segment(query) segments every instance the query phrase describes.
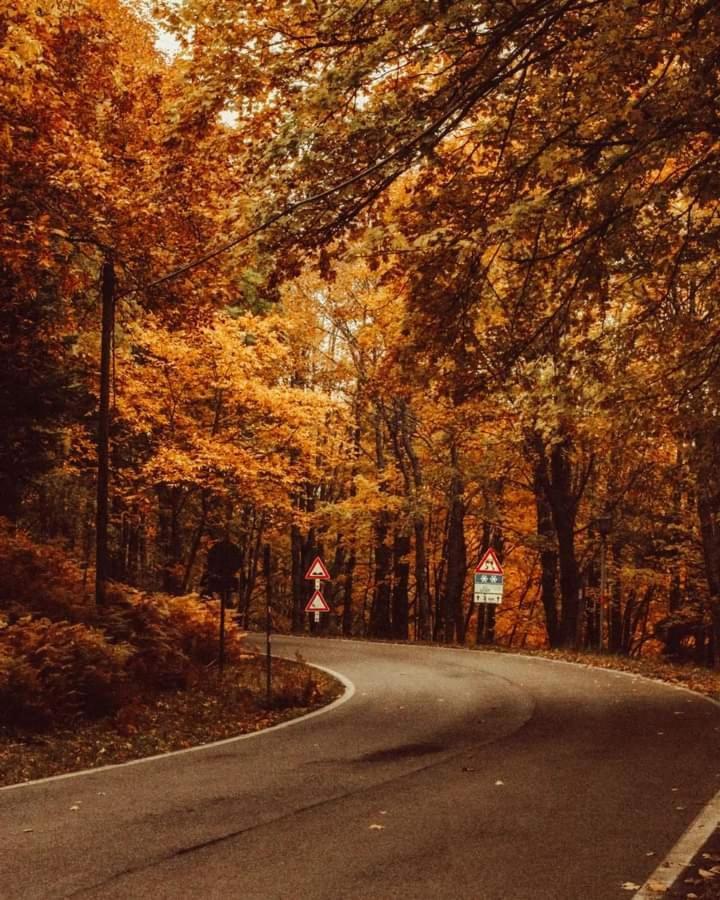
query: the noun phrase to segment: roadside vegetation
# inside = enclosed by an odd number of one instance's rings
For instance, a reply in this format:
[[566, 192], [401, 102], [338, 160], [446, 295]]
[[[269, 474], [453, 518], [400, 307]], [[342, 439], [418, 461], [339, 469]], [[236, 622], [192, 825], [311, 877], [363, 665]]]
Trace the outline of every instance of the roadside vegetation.
[[[306, 628], [307, 567], [320, 554], [332, 575], [320, 631], [391, 639], [606, 651], [634, 658], [657, 653], [720, 668], [720, 288], [717, 111], [720, 6], [701, 0], [509, 3], [466, 0], [396, 3], [264, 3], [19, 0], [0, 13], [0, 204], [7, 213], [0, 221], [0, 514], [42, 542], [59, 540], [94, 582], [94, 603], [113, 606], [104, 585], [121, 582], [147, 594], [186, 595], [199, 587], [209, 544], [226, 534], [239, 549], [238, 594], [242, 627], [258, 622], [270, 594], [279, 629]], [[502, 606], [472, 604], [472, 569], [491, 547], [506, 571]]]
[[339, 685], [331, 678], [299, 661], [273, 661], [271, 695], [266, 694], [265, 660], [245, 644], [243, 633], [232, 620], [226, 622], [225, 670], [218, 672], [219, 602], [202, 600], [195, 595], [171, 597], [115, 587], [108, 591], [113, 603], [101, 610], [87, 600], [82, 573], [60, 549], [39, 545], [4, 528], [0, 533], [0, 785], [181, 749], [263, 728], [325, 704], [340, 694]]

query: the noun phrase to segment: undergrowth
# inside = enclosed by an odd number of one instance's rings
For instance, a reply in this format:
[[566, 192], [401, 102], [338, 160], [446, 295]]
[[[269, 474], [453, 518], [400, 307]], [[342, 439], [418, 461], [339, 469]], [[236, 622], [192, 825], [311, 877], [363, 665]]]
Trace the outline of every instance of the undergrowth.
[[[142, 704], [152, 702], [158, 694], [191, 689], [195, 691], [215, 677], [218, 654], [220, 611], [218, 601], [202, 601], [196, 596], [173, 597], [159, 594], [145, 594], [120, 585], [110, 585], [105, 606], [97, 607], [85, 597], [81, 570], [57, 548], [38, 545], [0, 520], [0, 729], [39, 733], [114, 716], [120, 724], [131, 722]], [[275, 708], [305, 707], [317, 701], [318, 689], [312, 671], [303, 666], [288, 669], [272, 698]], [[225, 626], [225, 661], [236, 673], [245, 665], [252, 681], [254, 651], [245, 646], [243, 634], [229, 616]], [[262, 692], [262, 684], [247, 684], [244, 689]]]

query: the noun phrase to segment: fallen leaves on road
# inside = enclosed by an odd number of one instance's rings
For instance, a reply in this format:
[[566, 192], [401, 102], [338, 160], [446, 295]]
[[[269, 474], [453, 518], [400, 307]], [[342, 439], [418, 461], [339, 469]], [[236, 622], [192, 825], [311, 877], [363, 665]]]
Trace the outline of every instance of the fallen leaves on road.
[[706, 844], [702, 851], [696, 855], [693, 861], [685, 870], [682, 875], [665, 896], [674, 900], [720, 900], [720, 829], [719, 827]]
[[720, 874], [720, 866], [714, 866], [710, 869], [699, 868], [698, 872], [701, 877], [705, 879], [710, 879], [718, 877]]

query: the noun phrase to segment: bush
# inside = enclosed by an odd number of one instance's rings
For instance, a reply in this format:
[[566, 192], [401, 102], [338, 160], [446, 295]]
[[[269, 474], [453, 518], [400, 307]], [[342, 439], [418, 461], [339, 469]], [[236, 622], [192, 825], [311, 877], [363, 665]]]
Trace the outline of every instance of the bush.
[[[126, 592], [121, 598], [116, 589], [113, 595], [113, 605], [100, 612], [99, 622], [111, 640], [127, 642], [132, 648], [127, 670], [133, 678], [143, 685], [158, 688], [185, 688], [196, 667], [212, 665], [218, 657], [219, 629], [219, 604], [201, 602], [195, 596], [173, 597], [162, 595], [143, 595], [136, 592]], [[226, 620], [226, 659], [230, 664], [242, 657], [242, 637], [234, 623]]]
[[320, 691], [316, 677], [316, 672], [305, 666], [303, 657], [298, 653], [296, 657], [297, 663], [284, 662], [281, 671], [280, 677], [276, 680], [273, 691], [273, 707], [281, 709], [292, 707], [309, 707], [320, 697]]
[[54, 623], [47, 619], [33, 620], [29, 617], [0, 630], [0, 721], [5, 724], [39, 728], [46, 727], [51, 721], [66, 720], [82, 715], [93, 719], [115, 712], [126, 698], [127, 679], [125, 669], [130, 650], [124, 644], [110, 645], [101, 631], [83, 625], [64, 622]]
[[42, 705], [42, 690], [39, 675], [28, 662], [15, 655], [0, 645], [0, 724], [34, 729], [47, 727], [49, 719], [48, 710]]
[[59, 620], [81, 621], [92, 616], [92, 604], [89, 597], [84, 597], [82, 571], [61, 549], [52, 545], [40, 545], [35, 543], [24, 533], [16, 532], [7, 520], [0, 518], [0, 608], [11, 621], [28, 614]]
[[[184, 597], [161, 597], [160, 601], [166, 603], [173, 622], [177, 629], [183, 650], [194, 663], [202, 665], [211, 665], [218, 657], [220, 614], [219, 602], [209, 601], [202, 601], [192, 595]], [[229, 664], [237, 662], [248, 652], [243, 641], [244, 636], [226, 609], [225, 624], [225, 657]]]
[[[0, 724], [40, 729], [81, 716], [94, 718], [115, 713], [132, 696], [141, 696], [146, 690], [186, 688], [204, 669], [217, 663], [219, 636], [219, 603], [201, 601], [195, 596], [146, 595], [119, 584], [108, 585], [106, 607], [96, 608], [91, 597], [83, 597], [82, 570], [57, 547], [35, 544], [27, 535], [15, 532], [10, 524], [0, 518]], [[242, 636], [229, 615], [226, 620], [226, 660], [232, 664], [243, 657]]]

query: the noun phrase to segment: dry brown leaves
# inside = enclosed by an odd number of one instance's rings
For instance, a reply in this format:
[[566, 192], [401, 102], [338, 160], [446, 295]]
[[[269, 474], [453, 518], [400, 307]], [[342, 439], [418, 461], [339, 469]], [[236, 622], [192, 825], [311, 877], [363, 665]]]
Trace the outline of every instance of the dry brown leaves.
[[[242, 666], [227, 668], [222, 679], [214, 670], [186, 691], [148, 695], [123, 708], [114, 718], [38, 734], [0, 732], [0, 785], [7, 785], [49, 776], [126, 761], [169, 751], [182, 749], [262, 729], [299, 715], [329, 702], [341, 693], [341, 687], [329, 676], [291, 661], [273, 659], [273, 692], [276, 704], [269, 708], [265, 705], [264, 659], [258, 657], [242, 661]], [[308, 705], [299, 705], [298, 685], [304, 685], [310, 676], [316, 688]]]
[[623, 671], [684, 687], [720, 701], [720, 672], [695, 666], [674, 664], [657, 657], [645, 657], [637, 660], [614, 655], [592, 654], [583, 654], [570, 651], [537, 651], [531, 654], [549, 658], [567, 661], [589, 666]]

